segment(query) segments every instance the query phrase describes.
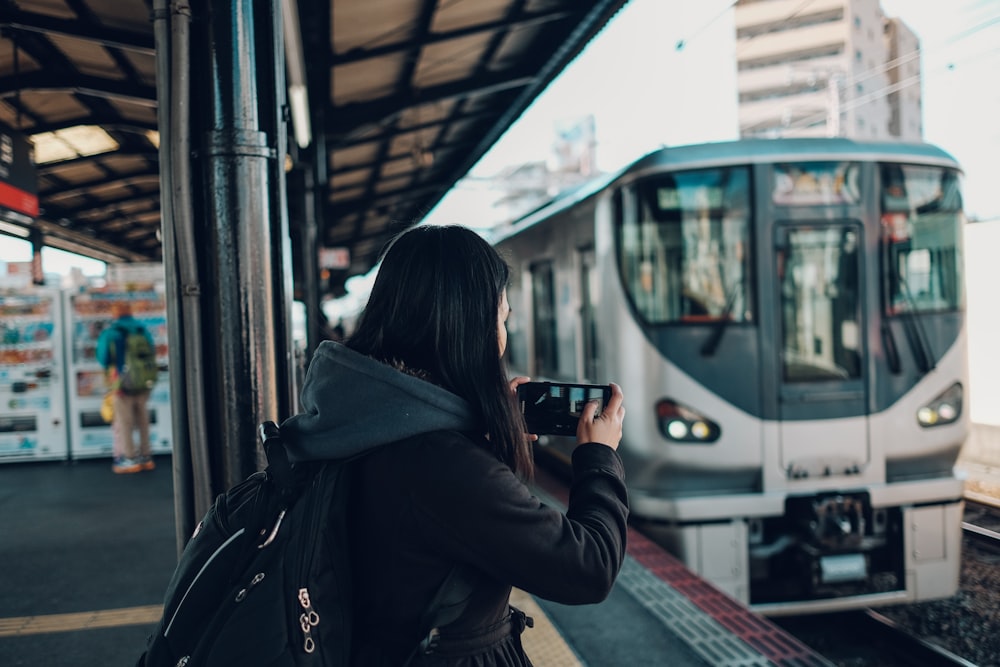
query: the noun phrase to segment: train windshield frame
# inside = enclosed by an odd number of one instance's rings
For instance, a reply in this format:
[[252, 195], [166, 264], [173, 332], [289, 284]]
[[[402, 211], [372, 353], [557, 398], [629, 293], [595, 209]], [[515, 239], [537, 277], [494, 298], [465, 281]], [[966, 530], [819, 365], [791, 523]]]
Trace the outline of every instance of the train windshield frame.
[[636, 216], [618, 216], [616, 223], [617, 261], [622, 281], [639, 317], [649, 324], [732, 322], [752, 322], [750, 265], [751, 203], [751, 173], [748, 164], [715, 168], [685, 170], [652, 175], [635, 183]]
[[964, 218], [959, 171], [951, 168], [893, 163], [880, 163], [881, 195], [880, 201], [883, 249], [883, 296], [885, 312], [889, 316], [960, 310], [964, 306], [964, 263], [962, 238]]

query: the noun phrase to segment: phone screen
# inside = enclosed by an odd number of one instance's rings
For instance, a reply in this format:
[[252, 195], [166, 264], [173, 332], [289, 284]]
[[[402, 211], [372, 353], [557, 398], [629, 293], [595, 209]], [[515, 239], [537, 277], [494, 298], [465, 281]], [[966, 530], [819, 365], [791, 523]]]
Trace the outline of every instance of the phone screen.
[[599, 405], [596, 414], [600, 414], [609, 400], [611, 392], [610, 386], [571, 383], [529, 382], [517, 387], [518, 402], [530, 434], [575, 435], [579, 418], [588, 402], [597, 401]]

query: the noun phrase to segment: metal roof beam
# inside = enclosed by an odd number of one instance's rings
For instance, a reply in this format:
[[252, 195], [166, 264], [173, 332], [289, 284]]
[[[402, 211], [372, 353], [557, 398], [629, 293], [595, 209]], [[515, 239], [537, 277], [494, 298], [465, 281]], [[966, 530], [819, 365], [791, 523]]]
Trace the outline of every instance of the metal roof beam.
[[[134, 212], [126, 212], [121, 209], [122, 205], [138, 202], [142, 202], [147, 205], [141, 209], [137, 209], [135, 213], [143, 213], [159, 209], [160, 205], [159, 192], [133, 193], [104, 201], [92, 199], [90, 204], [72, 207], [72, 215], [78, 218], [82, 218], [92, 215], [105, 215], [110, 214], [127, 218], [131, 216]], [[53, 208], [50, 204], [48, 208]]]
[[77, 20], [62, 19], [42, 14], [7, 8], [5, 12], [8, 16], [0, 22], [0, 29], [15, 31], [62, 35], [96, 43], [106, 47], [121, 49], [155, 56], [154, 37], [151, 30], [148, 34], [102, 26], [88, 26]]
[[43, 243], [51, 247], [61, 249], [80, 254], [107, 262], [124, 261], [149, 261], [157, 258], [153, 255], [135, 252], [125, 247], [103, 240], [92, 230], [76, 230], [57, 222], [53, 222], [43, 219], [35, 219], [29, 227], [40, 230], [43, 235]]
[[150, 131], [158, 131], [158, 126], [155, 121], [149, 122], [124, 118], [120, 116], [87, 114], [52, 122], [42, 123], [36, 123], [29, 127], [22, 128], [22, 132], [30, 135], [56, 131], [78, 126], [99, 126], [104, 129], [140, 134]]
[[[474, 86], [466, 82], [449, 83], [399, 95], [393, 95], [370, 101], [333, 108], [329, 115], [330, 120], [327, 125], [331, 147], [339, 147], [341, 142], [353, 141], [357, 133], [364, 129], [383, 127], [394, 121], [398, 116], [408, 109], [416, 106], [490, 94], [530, 86], [535, 79], [530, 72], [508, 72], [476, 77]], [[331, 127], [336, 129], [330, 132]]]
[[36, 170], [39, 176], [49, 175], [64, 167], [77, 164], [97, 161], [103, 159], [121, 157], [140, 157], [154, 163], [158, 163], [159, 153], [150, 151], [111, 151], [46, 163], [37, 165]]
[[425, 195], [438, 189], [438, 185], [430, 184], [425, 186], [415, 187], [408, 185], [380, 192], [372, 197], [345, 204], [332, 204], [327, 209], [328, 219], [337, 219], [352, 214], [365, 212], [369, 210], [381, 207], [395, 207], [413, 200], [417, 200]]
[[[430, 33], [420, 40], [420, 46], [427, 46], [472, 35], [524, 28], [553, 21], [563, 20], [572, 16], [571, 12], [562, 10], [542, 13], [527, 13], [513, 19], [501, 20], [469, 26], [448, 32]], [[329, 58], [331, 67], [353, 63], [411, 50], [413, 46], [412, 42], [407, 41], [370, 48], [356, 48], [339, 55], [333, 55]]]
[[36, 91], [63, 92], [93, 96], [93, 97], [118, 99], [143, 106], [156, 107], [156, 87], [139, 85], [134, 82], [101, 78], [74, 73], [65, 73], [53, 74], [43, 71], [30, 72], [0, 78], [0, 100], [16, 96], [19, 92]]
[[40, 195], [49, 198], [84, 196], [89, 195], [91, 190], [118, 184], [133, 185], [128, 181], [154, 179], [159, 179], [159, 169], [158, 167], [142, 171], [127, 173], [116, 173], [106, 178], [93, 179], [87, 182], [75, 183], [72, 187], [64, 188], [53, 188], [44, 190]]
[[[356, 145], [390, 140], [400, 135], [416, 132], [426, 129], [445, 129], [449, 126], [465, 122], [484, 122], [499, 115], [497, 111], [478, 111], [471, 113], [461, 113], [448, 117], [447, 121], [443, 123], [439, 118], [422, 122], [402, 128], [384, 129], [374, 134], [354, 137], [356, 138], [338, 143], [337, 148], [341, 149]], [[337, 128], [335, 124], [327, 122], [327, 135], [336, 134]]]

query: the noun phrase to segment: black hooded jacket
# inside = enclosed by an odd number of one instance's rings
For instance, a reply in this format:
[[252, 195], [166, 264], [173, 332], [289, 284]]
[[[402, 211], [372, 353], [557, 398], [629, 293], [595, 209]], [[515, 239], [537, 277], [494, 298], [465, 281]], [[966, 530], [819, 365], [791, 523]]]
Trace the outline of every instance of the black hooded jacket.
[[[302, 397], [304, 412], [281, 425], [293, 461], [338, 458], [368, 451], [357, 463], [356, 492], [351, 501], [355, 596], [355, 665], [399, 667], [421, 638], [420, 617], [443, 580], [457, 563], [475, 571], [479, 583], [462, 617], [444, 629], [443, 638], [478, 636], [488, 627], [507, 624], [509, 595], [512, 585], [536, 596], [566, 604], [598, 603], [608, 595], [622, 564], [626, 545], [627, 498], [621, 461], [613, 449], [595, 442], [578, 446], [573, 453], [574, 478], [567, 513], [545, 506], [515, 474], [492, 454], [466, 402], [440, 387], [391, 368], [334, 342], [321, 343], [308, 370]], [[419, 665], [529, 665], [516, 632], [485, 646], [446, 649], [420, 658]]]

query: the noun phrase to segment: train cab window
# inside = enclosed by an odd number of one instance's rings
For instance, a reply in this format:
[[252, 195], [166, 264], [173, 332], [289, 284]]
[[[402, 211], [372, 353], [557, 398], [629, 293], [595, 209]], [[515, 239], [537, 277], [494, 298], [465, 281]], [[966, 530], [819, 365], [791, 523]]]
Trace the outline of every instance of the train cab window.
[[962, 227], [964, 221], [959, 176], [954, 169], [884, 163], [880, 166], [881, 180], [881, 213], [883, 252], [883, 287], [888, 314], [953, 310], [962, 307], [963, 282]]
[[637, 204], [635, 213], [616, 220], [616, 240], [619, 269], [630, 298], [641, 317], [651, 324], [684, 322], [695, 323], [725, 321], [740, 322], [752, 320], [749, 294], [750, 177], [748, 167], [734, 167], [676, 172], [648, 177], [636, 185]]

